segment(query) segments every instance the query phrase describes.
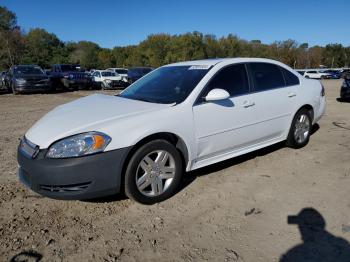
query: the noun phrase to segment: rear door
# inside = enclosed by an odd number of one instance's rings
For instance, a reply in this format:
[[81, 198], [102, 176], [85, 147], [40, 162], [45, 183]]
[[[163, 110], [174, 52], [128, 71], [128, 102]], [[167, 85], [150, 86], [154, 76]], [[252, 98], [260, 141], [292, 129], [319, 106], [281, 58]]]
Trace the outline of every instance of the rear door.
[[256, 126], [256, 131], [259, 135], [259, 142], [263, 143], [282, 137], [289, 129], [292, 115], [295, 111], [297, 91], [299, 83], [299, 78], [287, 70], [277, 65], [269, 63], [249, 63], [248, 66], [253, 85], [253, 91], [251, 99], [255, 101], [257, 115], [259, 119], [259, 122]]

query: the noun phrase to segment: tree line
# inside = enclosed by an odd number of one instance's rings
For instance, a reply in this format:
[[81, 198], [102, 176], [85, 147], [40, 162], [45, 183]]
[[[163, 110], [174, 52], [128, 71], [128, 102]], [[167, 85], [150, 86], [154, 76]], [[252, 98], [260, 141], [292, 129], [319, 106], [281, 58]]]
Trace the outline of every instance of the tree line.
[[52, 64], [61, 63], [74, 63], [81, 64], [85, 69], [99, 68], [103, 69], [112, 67], [150, 66], [157, 67], [166, 64], [180, 61], [223, 57], [259, 57], [275, 59], [295, 68], [314, 68], [323, 65], [327, 67], [348, 67], [350, 63], [350, 46], [346, 47], [337, 43], [324, 46], [311, 46], [307, 43], [299, 43], [290, 39], [283, 41], [276, 41], [270, 44], [265, 44], [258, 40], [247, 41], [232, 34], [219, 38], [214, 35], [204, 34], [196, 31], [177, 35], [172, 35], [164, 33], [150, 35], [137, 45], [109, 48], [102, 48], [97, 44], [89, 41], [69, 42], [63, 42], [54, 34], [43, 29], [37, 28], [24, 32], [17, 23], [16, 14], [4, 7], [0, 6], [0, 70], [5, 70], [14, 64], [37, 64], [44, 68], [50, 68]]

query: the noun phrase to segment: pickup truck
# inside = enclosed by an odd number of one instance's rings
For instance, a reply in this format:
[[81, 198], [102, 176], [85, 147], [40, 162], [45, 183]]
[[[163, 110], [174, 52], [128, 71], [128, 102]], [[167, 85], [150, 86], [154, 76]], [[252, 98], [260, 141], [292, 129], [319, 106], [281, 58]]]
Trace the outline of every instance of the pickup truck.
[[50, 76], [53, 84], [53, 88], [71, 90], [86, 89], [91, 87], [91, 77], [81, 69], [80, 65], [74, 64], [57, 64], [52, 66], [52, 68]]

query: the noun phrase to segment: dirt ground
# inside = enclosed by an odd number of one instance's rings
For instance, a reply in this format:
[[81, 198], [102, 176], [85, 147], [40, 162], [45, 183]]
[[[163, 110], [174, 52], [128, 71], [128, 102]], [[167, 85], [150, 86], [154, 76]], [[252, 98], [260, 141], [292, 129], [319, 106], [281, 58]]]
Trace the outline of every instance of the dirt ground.
[[[288, 253], [290, 260], [282, 261], [305, 261], [300, 258], [318, 252], [334, 258], [340, 244], [349, 249], [350, 233], [350, 103], [337, 102], [341, 80], [324, 81], [327, 98], [327, 110], [306, 147], [298, 150], [289, 149], [280, 144], [186, 174], [181, 190], [169, 200], [152, 206], [144, 206], [119, 196], [92, 201], [62, 201], [45, 198], [23, 187], [18, 181], [16, 175], [16, 149], [19, 139], [34, 122], [57, 105], [91, 94], [94, 91], [84, 91], [54, 94], [13, 95], [9, 94], [0, 95], [0, 261], [23, 261], [28, 258], [44, 261], [250, 261], [280, 261], [282, 255]], [[326, 230], [303, 231], [303, 240], [297, 225], [288, 223], [288, 216], [297, 214], [305, 208], [314, 208], [305, 213], [319, 212], [326, 222]], [[298, 257], [298, 250], [308, 250]], [[298, 244], [300, 249], [291, 251]]]

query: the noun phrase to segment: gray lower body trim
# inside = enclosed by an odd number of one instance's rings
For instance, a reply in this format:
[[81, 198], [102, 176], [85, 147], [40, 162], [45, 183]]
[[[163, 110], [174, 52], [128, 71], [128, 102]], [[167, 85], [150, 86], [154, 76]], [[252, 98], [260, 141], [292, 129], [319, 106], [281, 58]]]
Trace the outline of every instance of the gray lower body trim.
[[62, 159], [53, 159], [45, 158], [46, 150], [42, 150], [35, 159], [30, 158], [24, 154], [21, 150], [18, 150], [18, 161], [19, 165], [18, 174], [21, 182], [34, 191], [45, 196], [56, 199], [74, 199], [78, 200], [85, 199], [90, 199], [115, 194], [120, 192], [122, 177], [122, 170], [125, 160], [130, 149], [129, 147], [82, 157]]

